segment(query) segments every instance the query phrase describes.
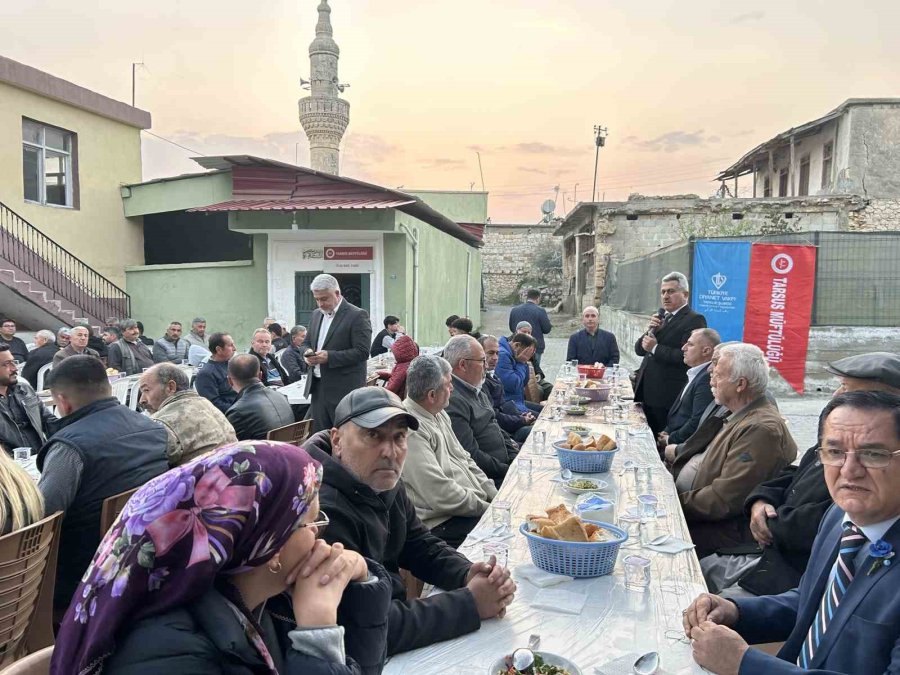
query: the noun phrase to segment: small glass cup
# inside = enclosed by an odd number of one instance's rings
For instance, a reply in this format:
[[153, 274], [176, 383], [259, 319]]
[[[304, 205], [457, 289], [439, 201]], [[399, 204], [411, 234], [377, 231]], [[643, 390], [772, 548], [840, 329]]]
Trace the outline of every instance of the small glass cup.
[[640, 466], [635, 468], [635, 485], [636, 489], [643, 493], [647, 493], [650, 491], [652, 484], [652, 469], [648, 466]]
[[27, 462], [31, 456], [31, 447], [18, 447], [13, 449], [13, 457], [16, 462], [20, 464]]
[[482, 545], [483, 558], [484, 562], [490, 562], [491, 556], [496, 557], [496, 565], [504, 568], [508, 567], [509, 547], [506, 543], [500, 542], [487, 542]]
[[629, 555], [623, 559], [625, 578], [625, 587], [630, 590], [643, 591], [649, 587], [651, 578], [650, 559], [642, 556], [634, 555]]
[[501, 500], [496, 500], [492, 502], [492, 516], [495, 527], [501, 525], [508, 530], [511, 528], [511, 504], [509, 501]]
[[533, 449], [535, 454], [542, 455], [546, 452], [546, 430], [538, 430], [536, 429], [531, 432], [533, 436]]
[[653, 520], [657, 518], [658, 500], [657, 496], [652, 494], [640, 494], [637, 498], [639, 506], [639, 516], [642, 521]]
[[628, 435], [628, 428], [623, 425], [617, 425], [615, 429], [615, 439], [618, 450], [623, 451], [627, 448]]
[[530, 480], [532, 472], [532, 460], [527, 457], [523, 457], [519, 456], [516, 461], [517, 463], [517, 469], [518, 475], [522, 478], [528, 479]]
[[640, 538], [641, 534], [640, 529], [641, 524], [639, 520], [628, 518], [619, 518], [617, 522], [618, 527], [626, 533], [628, 538], [622, 546], [624, 548], [638, 548], [640, 545]]

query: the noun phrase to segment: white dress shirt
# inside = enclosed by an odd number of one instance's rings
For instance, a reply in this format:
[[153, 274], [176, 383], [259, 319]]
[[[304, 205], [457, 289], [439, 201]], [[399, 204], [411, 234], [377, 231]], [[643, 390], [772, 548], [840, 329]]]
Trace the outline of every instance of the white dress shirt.
[[[325, 341], [329, 330], [335, 315], [343, 300], [342, 296], [330, 313], [323, 311], [323, 317], [318, 336], [316, 348], [317, 352], [322, 350]], [[313, 375], [319, 379], [321, 376], [321, 370], [319, 365], [316, 365], [313, 369]]]

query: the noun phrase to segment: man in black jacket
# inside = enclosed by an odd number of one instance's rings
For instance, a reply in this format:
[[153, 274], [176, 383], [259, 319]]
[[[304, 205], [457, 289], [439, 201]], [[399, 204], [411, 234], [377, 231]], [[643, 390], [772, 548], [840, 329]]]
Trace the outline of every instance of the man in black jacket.
[[446, 411], [450, 418], [454, 433], [462, 446], [472, 457], [476, 463], [499, 488], [512, 461], [518, 453], [519, 447], [499, 426], [490, 400], [482, 388], [485, 379], [486, 359], [484, 350], [477, 340], [468, 335], [461, 335], [450, 339], [444, 349], [444, 357], [452, 367], [453, 388]]
[[[495, 564], [471, 562], [429, 532], [418, 517], [399, 479], [406, 456], [406, 435], [418, 428], [418, 421], [404, 409], [399, 398], [390, 391], [376, 387], [362, 387], [345, 396], [335, 410], [335, 428], [317, 433], [302, 445], [310, 454], [324, 465], [324, 482], [319, 492], [321, 509], [329, 515], [330, 523], [324, 535], [329, 544], [337, 541], [384, 566], [393, 578], [393, 600], [388, 619], [388, 654], [392, 655], [456, 637], [478, 629], [482, 619], [503, 617], [516, 589], [507, 569]], [[406, 589], [400, 575], [400, 569], [408, 570], [415, 576], [447, 591], [427, 598], [407, 600]]]
[[36, 453], [56, 428], [58, 420], [42, 403], [28, 382], [19, 378], [15, 357], [7, 345], [0, 345], [0, 444], [10, 456], [14, 448], [25, 447], [31, 448], [32, 454]]
[[523, 443], [527, 438], [536, 418], [531, 412], [523, 414], [518, 411], [513, 403], [504, 401], [504, 387], [494, 371], [499, 360], [499, 343], [496, 337], [492, 335], [482, 335], [477, 341], [482, 345], [486, 359], [486, 372], [483, 387], [491, 401], [498, 424], [507, 433], [519, 444]]
[[261, 328], [254, 331], [249, 354], [257, 358], [259, 365], [258, 379], [266, 386], [281, 386], [288, 383], [288, 376], [284, 369], [274, 356], [272, 349], [272, 335], [267, 329]]
[[[37, 388], [37, 373], [44, 366], [53, 361], [55, 355], [60, 348], [56, 343], [54, 334], [50, 331], [45, 329], [37, 332], [34, 337], [35, 348], [29, 352], [24, 366], [22, 369], [22, 376], [30, 383], [32, 387]], [[68, 330], [66, 335], [68, 339]]]
[[[747, 498], [744, 505], [753, 537], [762, 549], [762, 553], [722, 552], [700, 560], [711, 591], [730, 598], [780, 594], [796, 587], [808, 563], [812, 546], [822, 519], [832, 502], [824, 477], [824, 471], [814, 447], [806, 452], [798, 466], [787, 466], [780, 475], [759, 485]], [[900, 395], [900, 356], [885, 351], [848, 357], [828, 364], [826, 370], [838, 376], [840, 384], [834, 395], [855, 391], [888, 391]]]
[[297, 325], [290, 329], [290, 346], [282, 353], [280, 362], [287, 375], [288, 383], [293, 383], [299, 381], [308, 372], [308, 367], [303, 357], [302, 343], [305, 339], [307, 331], [306, 327], [301, 325]]
[[228, 365], [228, 380], [232, 387], [238, 394], [237, 400], [225, 413], [228, 420], [234, 428], [238, 440], [265, 440], [269, 431], [294, 423], [294, 416], [290, 405], [284, 396], [262, 384], [259, 379], [259, 359], [251, 354], [242, 354], [232, 358]]
[[644, 358], [635, 379], [635, 401], [642, 403], [648, 424], [656, 436], [665, 428], [668, 411], [687, 382], [687, 370], [681, 350], [693, 330], [706, 327], [706, 321], [703, 315], [693, 311], [688, 305], [689, 287], [687, 278], [679, 272], [672, 272], [662, 278], [661, 293], [663, 316], [655, 315], [651, 318], [648, 329], [635, 343], [635, 353]]

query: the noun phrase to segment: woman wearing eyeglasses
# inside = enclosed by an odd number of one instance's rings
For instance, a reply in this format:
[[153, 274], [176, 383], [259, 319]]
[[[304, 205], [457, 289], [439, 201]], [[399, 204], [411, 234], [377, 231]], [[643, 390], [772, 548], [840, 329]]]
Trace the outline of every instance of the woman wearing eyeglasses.
[[387, 612], [392, 597], [388, 574], [377, 564], [318, 538], [328, 519], [317, 507], [322, 466], [301, 449], [290, 444], [252, 441], [229, 445], [160, 476], [143, 486], [131, 499], [101, 543], [61, 624], [50, 671], [57, 674], [187, 675], [213, 673], [240, 675], [270, 673], [336, 674], [380, 672], [385, 657]]

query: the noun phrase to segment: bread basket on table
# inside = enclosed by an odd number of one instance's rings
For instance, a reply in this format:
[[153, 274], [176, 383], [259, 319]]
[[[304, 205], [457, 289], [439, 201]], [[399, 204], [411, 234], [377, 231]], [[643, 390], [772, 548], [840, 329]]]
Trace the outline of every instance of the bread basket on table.
[[628, 539], [627, 533], [615, 526], [605, 523], [601, 526], [614, 538], [608, 541], [596, 542], [576, 542], [559, 540], [542, 537], [536, 533], [529, 531], [527, 522], [520, 525], [520, 532], [526, 537], [533, 563], [538, 568], [551, 573], [578, 578], [598, 577], [610, 574], [614, 569], [620, 546]]
[[553, 442], [552, 446], [556, 449], [560, 467], [578, 473], [604, 473], [609, 471], [614, 457], [618, 450], [598, 451], [577, 450], [561, 447], [565, 440]]

